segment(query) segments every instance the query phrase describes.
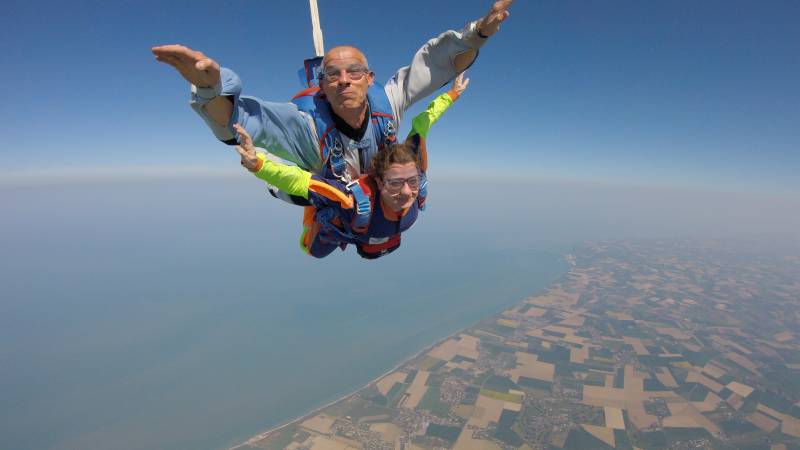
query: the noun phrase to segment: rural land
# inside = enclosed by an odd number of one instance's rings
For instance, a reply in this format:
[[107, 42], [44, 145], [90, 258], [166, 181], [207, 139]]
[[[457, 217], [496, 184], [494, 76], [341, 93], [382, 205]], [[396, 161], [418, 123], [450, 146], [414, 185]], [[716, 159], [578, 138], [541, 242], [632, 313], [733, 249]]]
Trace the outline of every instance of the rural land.
[[506, 449], [737, 449], [800, 450], [800, 259], [798, 252], [776, 245], [771, 251], [730, 241], [627, 241], [584, 243], [565, 256], [572, 269], [546, 290], [498, 314], [442, 340], [355, 393], [280, 428], [259, 434], [236, 448], [247, 449], [326, 450], [370, 449], [391, 450], [449, 449], [463, 450]]

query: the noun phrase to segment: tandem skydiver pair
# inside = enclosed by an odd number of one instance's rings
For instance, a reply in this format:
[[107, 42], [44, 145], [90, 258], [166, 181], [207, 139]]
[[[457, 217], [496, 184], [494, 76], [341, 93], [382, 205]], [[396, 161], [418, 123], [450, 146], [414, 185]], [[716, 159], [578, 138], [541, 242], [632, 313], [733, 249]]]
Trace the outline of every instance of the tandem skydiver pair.
[[[238, 76], [198, 51], [179, 45], [158, 46], [152, 49], [157, 59], [174, 67], [192, 85], [191, 106], [207, 124], [218, 139], [230, 145], [237, 145], [245, 165], [253, 161], [254, 147], [260, 147], [275, 156], [296, 165], [292, 177], [277, 176], [287, 168], [257, 157], [261, 164], [249, 166], [272, 186], [273, 195], [289, 202], [306, 206], [302, 247], [313, 256], [326, 256], [336, 247], [353, 243], [363, 257], [374, 258], [396, 249], [400, 242], [399, 233], [413, 224], [419, 208], [424, 205], [427, 162], [424, 139], [430, 126], [457, 96], [459, 82], [466, 88], [466, 80], [459, 79], [448, 93], [438, 97], [415, 121], [429, 122], [412, 130], [406, 142], [376, 162], [373, 157], [397, 144], [397, 133], [403, 113], [412, 105], [453, 80], [475, 61], [479, 49], [509, 15], [510, 0], [494, 2], [488, 13], [459, 31], [450, 30], [428, 41], [415, 54], [410, 65], [400, 68], [384, 86], [374, 82], [374, 76], [363, 53], [355, 47], [341, 46], [329, 50], [323, 58], [308, 60], [305, 69], [308, 86], [289, 103], [276, 103], [241, 95], [242, 86]], [[332, 198], [315, 191], [317, 183], [324, 184]], [[390, 201], [390, 193], [398, 195], [397, 203]], [[294, 180], [283, 186], [281, 180]], [[397, 232], [387, 235], [391, 226]], [[384, 172], [375, 174], [372, 167]]]

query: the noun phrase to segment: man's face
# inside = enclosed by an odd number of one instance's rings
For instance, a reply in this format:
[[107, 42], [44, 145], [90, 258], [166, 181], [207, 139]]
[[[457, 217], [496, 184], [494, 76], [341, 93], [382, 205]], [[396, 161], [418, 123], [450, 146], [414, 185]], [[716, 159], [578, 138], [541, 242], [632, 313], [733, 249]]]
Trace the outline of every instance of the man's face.
[[[323, 61], [323, 73], [338, 73], [338, 80], [333, 81], [324, 76], [320, 82], [320, 87], [334, 110], [340, 116], [345, 112], [359, 110], [365, 106], [368, 88], [372, 85], [374, 76], [371, 72], [366, 74], [356, 69], [362, 68], [367, 69], [366, 59], [362, 53], [353, 47], [336, 47], [328, 52]], [[362, 75], [360, 79], [354, 81], [348, 71], [352, 72], [359, 71], [355, 76]]]
[[404, 164], [392, 164], [384, 173], [382, 179], [377, 179], [378, 188], [384, 205], [395, 212], [399, 212], [412, 206], [419, 193], [419, 183], [420, 181], [418, 167], [413, 163], [406, 163]]

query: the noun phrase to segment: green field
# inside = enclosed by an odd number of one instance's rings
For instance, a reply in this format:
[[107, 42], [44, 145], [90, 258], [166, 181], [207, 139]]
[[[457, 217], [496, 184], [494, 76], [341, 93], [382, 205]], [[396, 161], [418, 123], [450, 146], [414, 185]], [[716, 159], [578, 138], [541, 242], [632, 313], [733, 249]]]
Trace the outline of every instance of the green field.
[[428, 371], [434, 371], [443, 366], [446, 362], [442, 360], [428, 356], [425, 356], [422, 361], [417, 364], [419, 370]]
[[528, 389], [533, 389], [545, 391], [549, 392], [552, 388], [552, 383], [550, 382], [521, 376], [518, 381], [519, 386]]
[[343, 417], [351, 416], [355, 421], [363, 417], [381, 415], [394, 415], [394, 410], [381, 406], [359, 397], [351, 397], [325, 409], [325, 412], [331, 415]]
[[565, 450], [585, 450], [589, 449], [594, 450], [601, 450], [614, 449], [600, 440], [596, 438], [581, 428], [579, 428], [571, 431], [563, 448]]
[[504, 393], [487, 389], [481, 389], [480, 394], [488, 397], [510, 402], [517, 403], [522, 403], [523, 397], [522, 395], [506, 393]]
[[441, 390], [437, 387], [429, 387], [417, 407], [417, 408], [429, 411], [436, 416], [447, 419], [450, 409], [449, 405], [440, 400]]
[[448, 442], [452, 445], [457, 440], [459, 435], [461, 432], [461, 428], [452, 426], [447, 426], [435, 424], [429, 424], [426, 432], [426, 436], [440, 438]]

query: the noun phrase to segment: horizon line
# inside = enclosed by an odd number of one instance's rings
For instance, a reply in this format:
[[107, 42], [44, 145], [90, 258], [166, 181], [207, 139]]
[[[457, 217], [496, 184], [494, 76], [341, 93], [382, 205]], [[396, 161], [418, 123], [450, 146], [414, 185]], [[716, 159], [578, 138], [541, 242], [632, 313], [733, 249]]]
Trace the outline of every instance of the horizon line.
[[[237, 179], [245, 175], [242, 168], [235, 166], [223, 168], [199, 165], [193, 166], [177, 166], [167, 165], [161, 166], [142, 165], [138, 166], [94, 166], [96, 167], [0, 170], [0, 188], [37, 187], [68, 184], [111, 183], [180, 180], [193, 179], [197, 180], [210, 179]], [[740, 186], [711, 185], [698, 183], [632, 179], [611, 179], [600, 177], [578, 177], [561, 174], [527, 173], [505, 171], [489, 173], [482, 172], [474, 168], [453, 168], [445, 170], [436, 170], [436, 180], [448, 182], [452, 182], [467, 178], [474, 180], [502, 183], [543, 182], [614, 187], [644, 188], [664, 190], [691, 190], [735, 194], [755, 194], [786, 197], [794, 197], [800, 195], [800, 191], [788, 189], [757, 189], [747, 190]]]

